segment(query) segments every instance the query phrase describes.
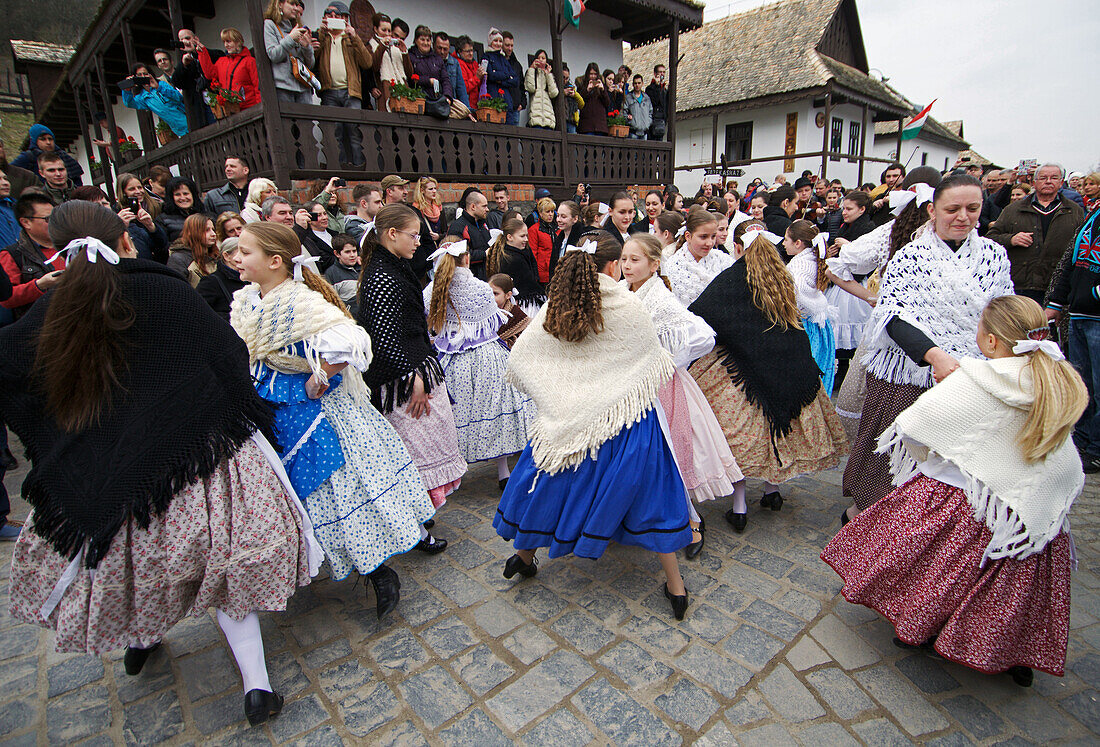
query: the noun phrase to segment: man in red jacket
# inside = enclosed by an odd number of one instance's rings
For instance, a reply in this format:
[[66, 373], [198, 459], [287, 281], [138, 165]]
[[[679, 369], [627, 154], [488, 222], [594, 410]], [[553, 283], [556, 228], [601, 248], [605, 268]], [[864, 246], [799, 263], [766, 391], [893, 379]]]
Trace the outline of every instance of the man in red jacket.
[[16, 243], [0, 251], [0, 266], [12, 284], [12, 295], [0, 303], [3, 307], [11, 310], [17, 319], [23, 315], [37, 299], [58, 283], [65, 266], [65, 260], [54, 248], [48, 232], [48, 221], [54, 207], [53, 202], [45, 195], [39, 192], [28, 192], [16, 202], [14, 212], [22, 230]]

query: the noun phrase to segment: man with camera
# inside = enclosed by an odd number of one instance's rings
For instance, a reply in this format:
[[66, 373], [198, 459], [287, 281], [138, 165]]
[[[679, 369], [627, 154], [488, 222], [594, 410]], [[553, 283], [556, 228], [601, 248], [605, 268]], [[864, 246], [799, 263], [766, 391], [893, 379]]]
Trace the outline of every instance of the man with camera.
[[[197, 57], [197, 51], [202, 45], [201, 40], [192, 30], [184, 28], [178, 31], [178, 41], [171, 44], [172, 48], [182, 50], [183, 54], [179, 65], [175, 66], [171, 78], [172, 85], [181, 92], [189, 122], [198, 127], [213, 124], [216, 120], [209, 106], [205, 102], [202, 95], [210, 83], [203, 73]], [[224, 52], [209, 48], [208, 52], [213, 62], [224, 56]]]
[[652, 80], [645, 91], [652, 105], [652, 123], [649, 134], [649, 140], [664, 141], [667, 125], [668, 89], [665, 81], [666, 65], [658, 64], [654, 66]]
[[118, 84], [122, 92], [123, 103], [126, 107], [137, 110], [147, 110], [152, 112], [168, 125], [178, 137], [188, 134], [188, 126], [183, 99], [179, 91], [171, 85], [162, 83], [152, 76], [147, 66], [139, 63], [132, 69], [132, 74]]
[[[363, 70], [371, 70], [373, 58], [357, 31], [351, 24], [348, 6], [340, 0], [332, 0], [324, 10], [321, 25], [317, 32], [320, 46], [316, 62], [316, 72], [321, 85], [320, 97], [321, 105], [355, 109], [362, 109]], [[359, 168], [363, 165], [362, 134], [357, 125], [341, 122], [336, 125], [336, 135], [341, 165]]]

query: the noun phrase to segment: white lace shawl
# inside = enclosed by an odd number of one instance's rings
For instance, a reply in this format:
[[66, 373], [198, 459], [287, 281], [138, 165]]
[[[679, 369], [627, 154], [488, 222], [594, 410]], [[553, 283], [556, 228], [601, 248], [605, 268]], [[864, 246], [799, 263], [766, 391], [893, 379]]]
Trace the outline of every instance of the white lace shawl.
[[[445, 310], [445, 320], [441, 332], [433, 337], [433, 342], [449, 350], [463, 349], [494, 341], [499, 328], [508, 321], [508, 315], [496, 305], [491, 286], [473, 275], [470, 269], [456, 266], [448, 292], [450, 301]], [[434, 281], [423, 290], [425, 313], [429, 313]]]
[[809, 247], [793, 257], [786, 266], [794, 281], [797, 302], [801, 318], [808, 318], [821, 327], [827, 322], [835, 322], [837, 318], [836, 308], [831, 307], [823, 292], [817, 286], [817, 277], [818, 269], [815, 247]]
[[856, 274], [867, 275], [882, 267], [889, 257], [890, 239], [895, 220], [891, 221], [842, 246], [837, 257], [826, 258], [826, 265], [832, 273], [842, 280], [851, 281]]
[[868, 352], [865, 358], [869, 372], [880, 379], [899, 384], [910, 384], [929, 389], [934, 382], [930, 365], [922, 367], [909, 358], [887, 333], [886, 326], [896, 316], [920, 330], [939, 347], [957, 359], [983, 357], [976, 345], [977, 325], [983, 310], [991, 299], [1013, 293], [1009, 262], [1004, 249], [1000, 244], [978, 236], [976, 229], [968, 235], [958, 250], [954, 251], [932, 231], [925, 231], [897, 252], [885, 271], [878, 301], [866, 328], [864, 343]]
[[661, 263], [661, 271], [669, 280], [672, 292], [677, 299], [685, 308], [691, 305], [715, 277], [734, 263], [734, 258], [720, 249], [712, 249], [702, 260], [696, 260], [685, 243], [669, 258]]
[[[635, 297], [642, 302], [651, 315], [661, 346], [672, 355], [676, 366], [683, 368], [712, 350], [714, 346], [715, 332], [707, 323], [684, 307], [665, 285], [661, 276], [653, 275], [635, 293]], [[620, 285], [629, 289], [629, 281], [623, 280]]]

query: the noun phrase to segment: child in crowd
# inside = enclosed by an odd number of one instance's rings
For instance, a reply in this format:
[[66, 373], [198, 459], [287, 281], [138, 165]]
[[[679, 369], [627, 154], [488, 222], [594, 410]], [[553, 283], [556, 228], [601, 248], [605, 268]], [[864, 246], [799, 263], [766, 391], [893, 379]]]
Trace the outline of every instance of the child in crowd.
[[831, 308], [823, 292], [827, 286], [825, 258], [827, 235], [819, 232], [812, 222], [800, 218], [790, 224], [783, 239], [783, 247], [790, 259], [787, 268], [794, 281], [797, 302], [802, 324], [808, 336], [813, 357], [820, 371], [825, 392], [832, 395], [836, 365], [835, 359], [836, 349], [833, 325], [835, 310]]
[[520, 335], [530, 322], [530, 318], [523, 311], [513, 300], [514, 285], [511, 277], [503, 273], [498, 273], [490, 277], [489, 284], [492, 289], [497, 306], [507, 314], [508, 318], [498, 331], [498, 336], [510, 350]]
[[1031, 686], [1034, 668], [1061, 677], [1064, 672], [1070, 612], [1071, 547], [1067, 515], [1085, 483], [1080, 460], [1069, 435], [1089, 400], [1083, 381], [1050, 338], [1046, 317], [1037, 303], [1023, 296], [1002, 296], [989, 301], [978, 326], [977, 347], [988, 360], [962, 358], [958, 369], [920, 396], [878, 439], [878, 452], [889, 455], [895, 489], [843, 527], [821, 555], [843, 578], [845, 599], [878, 610], [896, 627], [898, 647], [932, 649], [945, 658], [987, 673], [1008, 672], [1019, 685]]
[[663, 271], [676, 298], [687, 308], [717, 275], [733, 263], [733, 258], [724, 251], [714, 251], [718, 228], [714, 215], [703, 209], [695, 208], [690, 211], [678, 237], [677, 250], [663, 263]]
[[501, 233], [489, 248], [486, 257], [486, 270], [488, 275], [503, 273], [508, 274], [514, 281], [514, 299], [527, 316], [533, 317], [546, 301], [545, 287], [539, 280], [539, 273], [536, 258], [528, 247], [528, 228], [524, 222], [518, 218], [506, 217], [502, 223]]
[[324, 274], [325, 279], [334, 286], [338, 294], [352, 315], [356, 314], [358, 307], [356, 300], [360, 272], [361, 272], [358, 244], [352, 237], [346, 234], [335, 234], [332, 238], [332, 249], [337, 261], [327, 269]]

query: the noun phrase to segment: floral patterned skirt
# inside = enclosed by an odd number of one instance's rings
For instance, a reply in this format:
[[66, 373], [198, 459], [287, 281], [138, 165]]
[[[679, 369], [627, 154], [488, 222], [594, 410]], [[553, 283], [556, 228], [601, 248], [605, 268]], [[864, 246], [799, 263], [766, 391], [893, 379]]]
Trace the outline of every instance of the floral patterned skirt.
[[163, 515], [153, 517], [145, 529], [132, 520], [125, 521], [93, 573], [81, 568], [45, 621], [38, 614], [70, 563], [34, 532], [33, 510], [16, 545], [11, 565], [11, 615], [56, 630], [56, 650], [98, 654], [132, 645], [147, 647], [161, 640], [173, 625], [188, 615], [201, 615], [215, 607], [238, 621], [254, 610], [283, 610], [298, 586], [310, 583], [307, 550], [301, 515], [258, 447], [251, 439], [233, 456], [225, 460], [212, 475], [177, 492]]
[[1058, 534], [1041, 552], [1022, 559], [1004, 558], [979, 565], [992, 534], [984, 524], [976, 521], [964, 491], [921, 474], [858, 515], [831, 540], [820, 556], [844, 579], [843, 594], [848, 601], [875, 609], [893, 624], [900, 639], [912, 644], [922, 644], [936, 636], [934, 649], [944, 657], [986, 673], [1003, 672], [1013, 666], [1026, 666], [1062, 677], [1067, 649], [1070, 603], [1070, 542], [1066, 532]]
[[384, 416], [399, 434], [417, 467], [434, 506], [438, 508], [444, 504], [447, 495], [456, 490], [468, 467], [459, 447], [457, 430], [446, 384], [441, 382], [431, 392], [430, 413], [415, 420], [407, 414], [407, 404], [395, 408]]

